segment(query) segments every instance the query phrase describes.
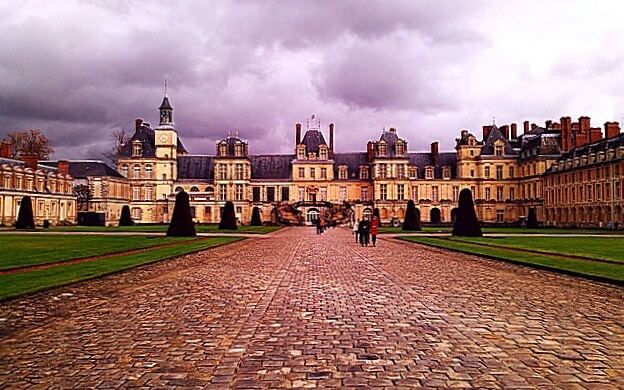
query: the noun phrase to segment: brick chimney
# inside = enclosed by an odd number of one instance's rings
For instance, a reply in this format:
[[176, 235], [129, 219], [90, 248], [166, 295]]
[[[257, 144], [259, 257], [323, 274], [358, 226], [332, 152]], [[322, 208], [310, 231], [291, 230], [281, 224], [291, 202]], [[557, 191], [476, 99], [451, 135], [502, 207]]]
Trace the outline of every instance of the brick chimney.
[[38, 155], [34, 154], [26, 154], [19, 157], [24, 162], [27, 167], [33, 169], [33, 170], [37, 170], [38, 162]]
[[484, 125], [483, 128], [483, 140], [484, 142], [487, 138], [492, 128], [492, 126], [490, 125]]
[[505, 126], [501, 126], [499, 129], [504, 137], [509, 140], [509, 126], [507, 125], [503, 125]]
[[531, 125], [531, 130], [533, 130], [537, 128], [538, 126], [537, 124], [533, 123]]
[[64, 175], [69, 175], [69, 162], [65, 160], [59, 160], [57, 163], [57, 168], [58, 172]]
[[517, 125], [516, 123], [512, 123], [511, 126], [511, 139], [516, 139], [517, 137]]
[[11, 143], [8, 141], [2, 141], [1, 145], [0, 146], [0, 157], [3, 158], [11, 158], [12, 151], [11, 148]]
[[561, 145], [562, 151], [568, 151], [573, 148], [572, 139], [572, 126], [570, 117], [563, 117], [560, 119], [561, 127]]
[[617, 122], [606, 122], [604, 126], [605, 128], [605, 135], [606, 139], [610, 139], [615, 137], [619, 135], [620, 131], [619, 123]]
[[373, 160], [374, 153], [372, 141], [368, 141], [367, 146], [367, 157], [369, 162]]
[[593, 143], [598, 141], [602, 139], [602, 129], [598, 127], [599, 128], [590, 128], [589, 132], [588, 133], [589, 138], [588, 141], [589, 143]]
[[300, 144], [301, 142], [301, 123], [296, 123], [296, 146]]
[[434, 162], [434, 166], [440, 165], [439, 164], [439, 143], [436, 141], [435, 141], [431, 143], [431, 155]]
[[584, 135], [589, 142], [590, 139], [590, 134], [589, 136], [590, 128], [590, 118], [586, 116], [583, 116], [579, 118], [579, 132]]
[[529, 131], [529, 121], [524, 121], [523, 126], [524, 124], [524, 134], [528, 133]]
[[136, 119], [135, 122], [135, 130], [139, 130], [140, 126], [142, 125], [143, 121], [142, 119]]
[[331, 123], [329, 125], [329, 147], [331, 156], [333, 157], [334, 143], [334, 125], [335, 124]]
[[553, 121], [549, 119], [550, 120], [546, 120], [545, 124], [545, 128], [548, 130], [552, 128]]

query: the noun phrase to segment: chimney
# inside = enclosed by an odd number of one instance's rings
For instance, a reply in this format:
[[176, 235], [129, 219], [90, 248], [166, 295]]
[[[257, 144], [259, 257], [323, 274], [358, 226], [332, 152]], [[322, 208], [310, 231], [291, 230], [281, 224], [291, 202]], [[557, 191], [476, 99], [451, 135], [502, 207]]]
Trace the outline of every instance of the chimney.
[[436, 141], [435, 141], [431, 143], [431, 155], [433, 159], [434, 163], [434, 166], [437, 166], [439, 161], [438, 154], [439, 156], [439, 143]]
[[368, 141], [367, 146], [367, 157], [369, 162], [373, 160], [373, 145], [372, 141]]
[[606, 122], [605, 125], [605, 135], [606, 139], [610, 139], [615, 137], [619, 135], [620, 131], [619, 123], [617, 122]]
[[524, 124], [524, 132], [525, 134], [529, 132], [529, 121], [524, 121], [523, 126]]
[[69, 162], [65, 160], [59, 160], [57, 163], [57, 171], [64, 175], [69, 175]]
[[462, 140], [466, 139], [469, 133], [469, 131], [465, 129], [462, 129], [460, 135], [461, 133], [461, 138]]
[[516, 123], [512, 123], [511, 126], [511, 139], [516, 139], [517, 137], [517, 125]]
[[143, 120], [141, 119], [136, 119], [135, 122], [135, 130], [138, 131], [143, 122]]
[[531, 130], [533, 130], [537, 128], [538, 127], [537, 124], [533, 123], [531, 125]]
[[11, 143], [8, 141], [2, 141], [1, 145], [0, 146], [0, 157], [3, 158], [7, 158], [7, 159], [11, 158], [12, 151], [11, 147]]
[[562, 151], [568, 151], [573, 148], [572, 139], [572, 126], [570, 117], [561, 117], [560, 121], [561, 125], [561, 145]]
[[483, 128], [483, 140], [484, 142], [487, 138], [492, 128], [492, 126], [490, 125], [484, 125]]
[[507, 125], [505, 125], [500, 127], [500, 130], [503, 136], [508, 140], [509, 140], [509, 126]]
[[301, 125], [300, 123], [296, 123], [296, 146], [300, 144], [301, 142]]
[[580, 133], [585, 134], [587, 138], [588, 136], [589, 138], [588, 134], [590, 129], [590, 118], [586, 116], [583, 116], [579, 118]]
[[334, 125], [335, 124], [331, 123], [329, 125], [329, 145], [330, 153], [333, 157], [334, 143]]
[[545, 122], [546, 130], [548, 130], [552, 128], [553, 121], [552, 120], [548, 120]]
[[589, 137], [589, 142], [592, 143], [596, 142], [602, 139], [602, 132], [601, 128], [597, 127], [599, 128], [590, 128], [589, 133], [588, 131]]
[[38, 155], [36, 154], [26, 154], [19, 157], [24, 162], [27, 167], [33, 169], [33, 170], [37, 170], [38, 164]]

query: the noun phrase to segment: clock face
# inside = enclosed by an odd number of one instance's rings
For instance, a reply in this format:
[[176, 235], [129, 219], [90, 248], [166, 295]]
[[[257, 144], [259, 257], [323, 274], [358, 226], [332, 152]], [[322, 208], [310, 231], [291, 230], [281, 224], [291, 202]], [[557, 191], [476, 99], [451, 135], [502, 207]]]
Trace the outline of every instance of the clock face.
[[168, 138], [166, 134], [164, 134], [160, 135], [160, 138], [159, 138], [162, 143], [163, 141], [163, 143], [167, 141]]

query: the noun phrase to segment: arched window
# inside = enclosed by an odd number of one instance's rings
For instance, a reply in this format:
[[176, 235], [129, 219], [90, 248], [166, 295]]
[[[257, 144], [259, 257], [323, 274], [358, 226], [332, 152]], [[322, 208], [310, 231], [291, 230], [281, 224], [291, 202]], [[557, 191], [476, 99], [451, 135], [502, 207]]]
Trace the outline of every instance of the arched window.
[[180, 186], [179, 186], [175, 188], [175, 192], [177, 193], [178, 192], [183, 191], [183, 188]]
[[154, 177], [152, 177], [153, 172], [153, 168], [151, 164], [147, 164], [145, 168], [146, 178], [150, 179]]
[[133, 178], [135, 179], [139, 179], [140, 177], [140, 166], [139, 164], [135, 164], [133, 168]]
[[209, 186], [210, 187], [206, 187], [204, 191], [208, 194], [214, 194], [214, 188]]
[[195, 186], [194, 186], [190, 188], [190, 192], [199, 192], [199, 188]]
[[121, 172], [120, 172], [123, 176], [127, 178], [128, 176], [128, 165], [122, 165], [121, 168]]
[[363, 217], [366, 219], [370, 220], [372, 218], [372, 214], [373, 214], [371, 209], [369, 208], [367, 208], [363, 210]]
[[320, 214], [318, 209], [314, 208], [313, 208], [309, 210], [308, 211], [306, 215], [306, 222], [310, 223], [314, 223], [317, 219], [318, 220]]

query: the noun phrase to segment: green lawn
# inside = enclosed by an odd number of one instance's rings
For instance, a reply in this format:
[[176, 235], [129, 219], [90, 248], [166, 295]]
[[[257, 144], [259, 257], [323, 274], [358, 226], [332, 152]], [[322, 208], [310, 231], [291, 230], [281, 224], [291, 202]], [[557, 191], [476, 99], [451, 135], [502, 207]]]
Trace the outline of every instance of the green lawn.
[[[118, 272], [134, 267], [183, 255], [212, 247], [237, 241], [243, 239], [236, 237], [216, 237], [212, 238], [182, 242], [178, 245], [153, 249], [138, 253], [85, 262], [62, 265], [33, 271], [4, 275], [0, 276], [0, 300], [7, 299], [29, 293]], [[75, 246], [82, 246], [85, 236], [73, 236], [76, 240], [71, 244]], [[31, 236], [33, 242], [43, 236]], [[112, 241], [119, 237], [111, 236], [106, 238]], [[57, 250], [64, 252], [63, 248], [58, 246]], [[144, 240], [146, 237], [135, 237]]]
[[[624, 230], [589, 229], [575, 229], [543, 228], [539, 229], [517, 228], [495, 227], [484, 227], [482, 230], [484, 234], [573, 234], [612, 235], [624, 235]], [[404, 231], [399, 227], [380, 227], [379, 230], [380, 234], [422, 233], [422, 234], [443, 232], [441, 233], [452, 233], [452, 227], [423, 227], [422, 231]]]
[[[598, 237], [520, 237], [498, 238], [438, 238], [422, 236], [412, 236], [410, 237], [398, 237], [404, 240], [453, 250], [503, 260], [595, 278], [615, 282], [620, 284], [624, 283], [624, 265], [613, 264], [573, 259], [566, 259], [547, 254], [522, 252], [505, 249], [515, 247], [525, 249], [547, 249], [554, 253], [605, 259], [622, 262], [623, 244], [621, 238]], [[488, 245], [474, 245], [478, 243]], [[515, 239], [520, 239], [515, 243]]]
[[[52, 231], [83, 232], [136, 232], [159, 233], [166, 233], [168, 226], [167, 224], [143, 224], [145, 225], [126, 226], [120, 227], [116, 226], [112, 227], [73, 226], [55, 227], [48, 230]], [[237, 230], [219, 230], [218, 225], [214, 224], [207, 225], [199, 224], [195, 226], [197, 233], [217, 233], [221, 234], [238, 233], [261, 234], [266, 234], [277, 230], [281, 227], [273, 226], [239, 226]], [[40, 228], [35, 231], [45, 231]]]

